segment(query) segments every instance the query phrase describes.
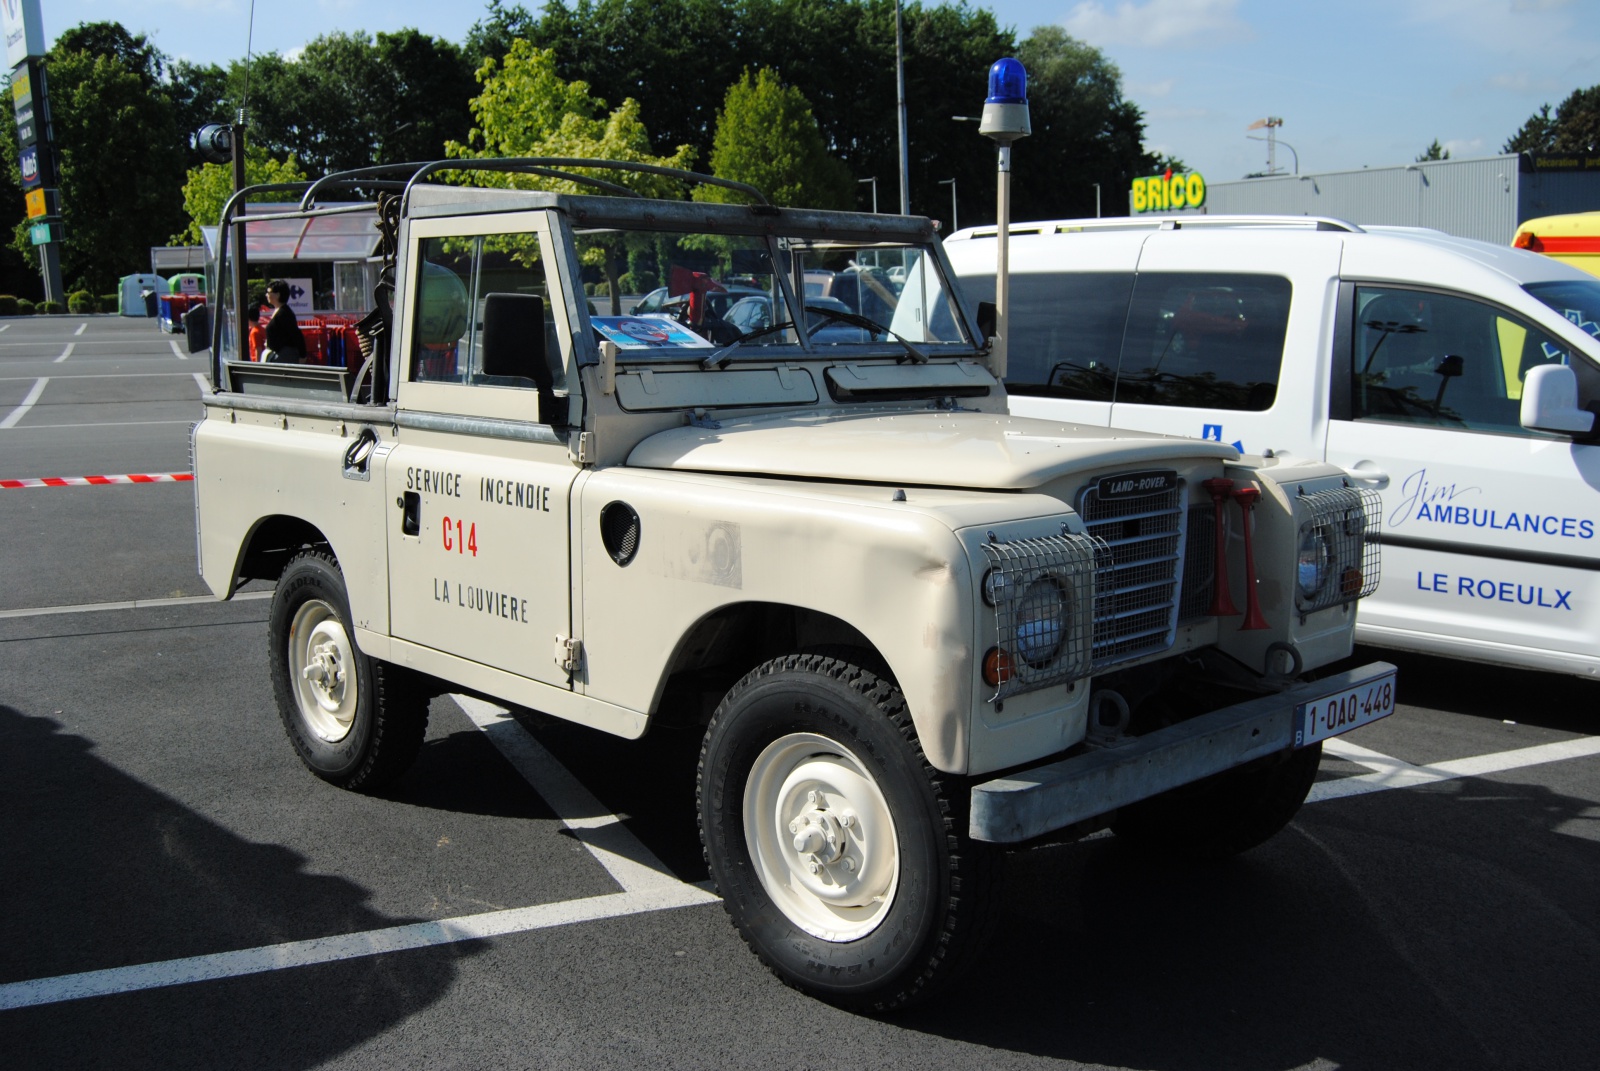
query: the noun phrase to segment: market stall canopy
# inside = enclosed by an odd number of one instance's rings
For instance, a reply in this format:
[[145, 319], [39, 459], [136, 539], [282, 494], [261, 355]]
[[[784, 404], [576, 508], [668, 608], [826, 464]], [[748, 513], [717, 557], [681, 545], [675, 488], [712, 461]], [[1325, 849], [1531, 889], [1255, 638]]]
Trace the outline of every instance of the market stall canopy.
[[[326, 209], [348, 207], [349, 211], [303, 218], [255, 219], [250, 217], [293, 209], [290, 205], [252, 205], [247, 212], [247, 257], [250, 262], [343, 262], [364, 260], [374, 254], [379, 240], [376, 211], [371, 205], [326, 205]], [[219, 235], [217, 227], [203, 227], [202, 232], [208, 259], [215, 260]]]

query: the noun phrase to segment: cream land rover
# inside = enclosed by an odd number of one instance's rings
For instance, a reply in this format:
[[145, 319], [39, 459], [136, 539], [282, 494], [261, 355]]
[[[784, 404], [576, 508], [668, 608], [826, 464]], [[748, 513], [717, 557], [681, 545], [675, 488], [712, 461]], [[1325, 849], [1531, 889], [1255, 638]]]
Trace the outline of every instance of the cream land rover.
[[[450, 161], [390, 176], [376, 207], [350, 200], [371, 174], [332, 176], [304, 189], [299, 206], [248, 215], [250, 229], [378, 227], [387, 257], [352, 367], [244, 362], [233, 249], [222, 258], [223, 309], [213, 329], [194, 318], [190, 345], [210, 349], [215, 386], [193, 435], [201, 574], [220, 599], [252, 578], [276, 583], [269, 624], [271, 678], [288, 739], [314, 775], [357, 791], [395, 782], [417, 755], [431, 696], [468, 692], [643, 741], [660, 722], [703, 724], [698, 816], [709, 872], [743, 938], [784, 981], [843, 1006], [884, 1009], [921, 998], [955, 974], [991, 916], [997, 845], [1110, 829], [1152, 849], [1199, 856], [1240, 852], [1270, 837], [1295, 815], [1317, 770], [1322, 741], [1393, 710], [1394, 667], [1379, 663], [1305, 680], [1350, 653], [1355, 604], [1378, 576], [1373, 497], [1325, 463], [1248, 459], [1226, 444], [1009, 416], [979, 315], [961, 304], [928, 219], [776, 208], [754, 189], [677, 171], [664, 177], [717, 189], [732, 204], [643, 199], [617, 184], [649, 169], [600, 161], [471, 161], [472, 170], [598, 190], [594, 195], [441, 184]], [[622, 315], [618, 297], [586, 296], [585, 281], [617, 283], [626, 268], [637, 291], [666, 285], [679, 313]], [[768, 326], [743, 332], [721, 320], [707, 295], [734, 286], [759, 290], [774, 310]], [[865, 310], [803, 304], [807, 273], [850, 274]], [[221, 234], [231, 236], [247, 190], [225, 209]]]

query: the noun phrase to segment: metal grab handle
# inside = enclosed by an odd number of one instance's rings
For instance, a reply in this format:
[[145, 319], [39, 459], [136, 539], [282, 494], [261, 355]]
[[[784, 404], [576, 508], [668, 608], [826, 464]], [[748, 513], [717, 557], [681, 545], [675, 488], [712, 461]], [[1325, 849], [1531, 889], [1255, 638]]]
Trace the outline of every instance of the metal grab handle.
[[1345, 469], [1350, 479], [1358, 482], [1371, 484], [1378, 487], [1386, 486], [1390, 478], [1387, 472], [1374, 466], [1370, 467], [1358, 467], [1362, 465], [1370, 465], [1370, 462], [1360, 462], [1356, 466]]

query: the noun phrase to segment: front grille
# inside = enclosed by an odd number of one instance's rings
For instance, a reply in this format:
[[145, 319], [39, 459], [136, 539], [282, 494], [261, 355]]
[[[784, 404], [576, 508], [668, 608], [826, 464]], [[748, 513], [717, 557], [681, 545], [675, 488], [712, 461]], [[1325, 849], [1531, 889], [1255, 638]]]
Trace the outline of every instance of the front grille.
[[1382, 508], [1380, 495], [1370, 489], [1336, 488], [1300, 497], [1296, 506], [1299, 517], [1296, 582], [1296, 607], [1303, 615], [1347, 603], [1371, 594], [1378, 586], [1380, 567], [1378, 536]]
[[1091, 604], [1099, 550], [1091, 539], [1080, 535], [1066, 535], [999, 542], [992, 537], [982, 547], [989, 564], [984, 577], [985, 602], [993, 606], [998, 647], [1011, 659], [1007, 674], [990, 700], [1084, 678], [1091, 672], [1091, 621], [1087, 611]]
[[1208, 503], [1191, 507], [1188, 512], [1183, 571], [1182, 592], [1178, 615], [1179, 622], [1184, 623], [1208, 617], [1212, 602], [1215, 578], [1215, 508]]
[[1092, 657], [1095, 670], [1170, 647], [1174, 641], [1185, 539], [1185, 511], [1182, 505], [1183, 483], [1150, 494], [1102, 499], [1099, 488], [1108, 481], [1103, 480], [1086, 488], [1080, 495], [1079, 510], [1089, 535], [1101, 544], [1097, 566]]

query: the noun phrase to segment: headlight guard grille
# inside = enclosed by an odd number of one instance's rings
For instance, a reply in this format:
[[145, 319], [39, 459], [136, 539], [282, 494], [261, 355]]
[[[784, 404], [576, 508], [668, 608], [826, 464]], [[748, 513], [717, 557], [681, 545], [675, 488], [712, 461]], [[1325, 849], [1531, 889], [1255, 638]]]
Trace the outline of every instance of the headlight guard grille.
[[1295, 591], [1297, 611], [1306, 614], [1356, 601], [1373, 593], [1380, 580], [1380, 554], [1378, 538], [1382, 514], [1381, 498], [1374, 490], [1362, 488], [1340, 487], [1301, 496], [1296, 503], [1300, 521], [1297, 536], [1297, 546], [1313, 533], [1320, 533], [1328, 549], [1328, 574], [1314, 595], [1307, 597], [1297, 580]]
[[[1089, 676], [1093, 665], [1092, 646], [1096, 562], [1105, 550], [1100, 541], [1088, 536], [1068, 533], [1058, 536], [1000, 541], [993, 538], [981, 545], [989, 566], [982, 579], [985, 603], [992, 603], [998, 645], [1011, 656], [1009, 676], [1001, 681], [990, 701], [1056, 684], [1068, 683]], [[1039, 598], [1053, 589], [1059, 592], [1062, 604], [1059, 637], [1048, 633], [1044, 641], [1052, 647], [1050, 656], [1029, 663], [1021, 651], [1041, 647], [1041, 630]]]

